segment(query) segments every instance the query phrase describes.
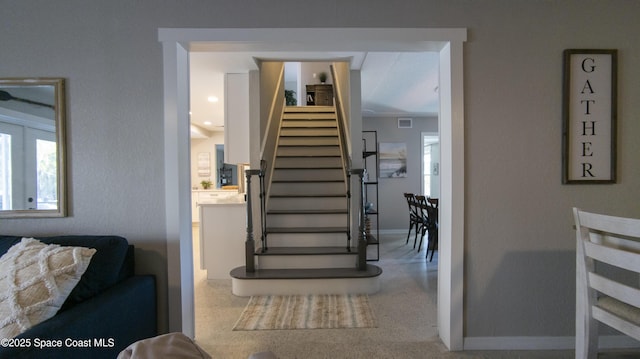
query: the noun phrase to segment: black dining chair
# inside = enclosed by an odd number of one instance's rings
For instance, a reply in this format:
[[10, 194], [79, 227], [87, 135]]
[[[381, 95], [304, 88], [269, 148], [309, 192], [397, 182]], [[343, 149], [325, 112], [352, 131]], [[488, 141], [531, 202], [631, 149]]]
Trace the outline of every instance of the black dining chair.
[[428, 240], [427, 251], [426, 256], [429, 257], [429, 252], [431, 252], [431, 255], [428, 261], [432, 261], [434, 253], [438, 248], [438, 243], [439, 239], [438, 234], [438, 199], [431, 198], [427, 198], [426, 204], [426, 210], [429, 221], [427, 230], [428, 236]]
[[[415, 228], [416, 232], [416, 236], [419, 228], [419, 218], [416, 206], [415, 205], [416, 201], [415, 200], [415, 195], [412, 193], [404, 193], [404, 196], [407, 202], [409, 214], [409, 227], [406, 242], [405, 244], [408, 244], [411, 232], [411, 230]], [[414, 249], [415, 247], [415, 239], [414, 241]]]
[[426, 197], [418, 194], [415, 198], [415, 205], [418, 217], [418, 225], [416, 231], [416, 239], [414, 242], [414, 250], [417, 239], [418, 232], [420, 235], [420, 240], [418, 246], [418, 252], [420, 252], [422, 247], [423, 239], [425, 235], [428, 231], [429, 225], [429, 219], [427, 209], [428, 205]]

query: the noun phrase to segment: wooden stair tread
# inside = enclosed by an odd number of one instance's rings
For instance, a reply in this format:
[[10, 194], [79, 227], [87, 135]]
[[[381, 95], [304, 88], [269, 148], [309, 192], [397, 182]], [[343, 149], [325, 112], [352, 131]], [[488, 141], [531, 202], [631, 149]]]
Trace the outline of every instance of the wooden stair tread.
[[355, 268], [325, 268], [303, 269], [259, 269], [254, 272], [247, 272], [245, 266], [235, 268], [229, 273], [233, 278], [240, 279], [329, 279], [352, 278], [368, 278], [380, 276], [382, 273], [382, 269], [375, 265], [367, 264], [365, 270], [359, 270]]
[[334, 106], [285, 106], [285, 113], [305, 113], [312, 112], [310, 113], [319, 112], [334, 112], [335, 110]]
[[338, 197], [340, 198], [345, 197], [348, 195], [345, 193], [334, 193], [332, 194], [301, 194], [295, 195], [293, 194], [289, 195], [285, 194], [281, 195], [272, 194], [269, 198], [325, 198]]
[[307, 255], [357, 255], [357, 248], [338, 247], [332, 246], [334, 247], [269, 247], [266, 251], [262, 248], [259, 248], [254, 254], [264, 256]]
[[340, 179], [299, 179], [295, 180], [272, 180], [272, 183], [323, 183], [328, 182], [332, 183], [333, 182], [344, 182], [344, 180]]
[[277, 154], [276, 158], [339, 158], [342, 156], [338, 154], [329, 155], [327, 154], [317, 155], [319, 154], [310, 154], [306, 155], [300, 154]]
[[285, 111], [283, 118], [285, 120], [298, 120], [302, 119], [307, 120], [335, 120], [337, 116], [336, 117], [336, 112], [332, 111], [325, 111], [315, 112], [309, 111], [305, 112], [301, 112]]
[[307, 109], [302, 110], [304, 111], [297, 111], [289, 109], [284, 110], [284, 115], [287, 116], [305, 116], [322, 115], [335, 116], [335, 110], [332, 108], [329, 108], [318, 111], [314, 111]]
[[[318, 141], [331, 142], [328, 140], [333, 140], [337, 141], [340, 139], [336, 136], [332, 135], [317, 135], [313, 134], [305, 135], [289, 135], [283, 134], [279, 137], [290, 142], [293, 140], [308, 141], [314, 140]], [[325, 143], [325, 145], [327, 144], [329, 143]]]
[[[322, 130], [333, 129], [337, 130], [338, 127], [332, 123], [297, 123], [303, 121], [307, 121], [311, 122], [312, 120], [299, 119], [293, 120], [290, 119], [286, 121], [291, 121], [291, 123], [284, 122], [282, 125], [282, 130], [296, 130], [294, 129], [303, 130], [301, 129], [307, 130], [311, 130], [315, 129]], [[294, 121], [298, 121], [295, 124]]]
[[348, 233], [350, 228], [346, 227], [267, 227], [266, 230], [267, 233]]
[[341, 170], [344, 168], [337, 166], [317, 167], [280, 167], [276, 166], [273, 170]]
[[344, 214], [348, 213], [346, 209], [293, 209], [289, 210], [268, 210], [266, 214]]
[[313, 122], [332, 121], [336, 121], [337, 117], [335, 113], [331, 112], [324, 112], [320, 113], [285, 113], [282, 118], [283, 122], [290, 121], [306, 121]]
[[279, 144], [278, 147], [286, 147], [307, 148], [316, 148], [339, 147], [339, 145], [337, 144]]

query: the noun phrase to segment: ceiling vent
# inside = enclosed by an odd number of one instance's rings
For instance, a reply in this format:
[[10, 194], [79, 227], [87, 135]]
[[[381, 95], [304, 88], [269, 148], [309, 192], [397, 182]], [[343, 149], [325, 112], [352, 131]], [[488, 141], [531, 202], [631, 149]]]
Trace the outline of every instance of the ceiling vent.
[[412, 128], [412, 118], [398, 118], [398, 128]]

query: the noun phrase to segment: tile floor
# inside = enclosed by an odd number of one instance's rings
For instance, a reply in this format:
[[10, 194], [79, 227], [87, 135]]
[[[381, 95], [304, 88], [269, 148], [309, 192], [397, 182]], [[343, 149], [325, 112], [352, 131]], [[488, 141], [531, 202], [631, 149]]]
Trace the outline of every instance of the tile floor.
[[[527, 359], [548, 358], [569, 359], [574, 357], [573, 350], [553, 351], [483, 351], [449, 352], [439, 339], [436, 326], [437, 254], [431, 262], [426, 262], [424, 249], [419, 254], [412, 248], [412, 244], [405, 245], [406, 234], [381, 236], [380, 261], [375, 263], [383, 268], [381, 291], [369, 297], [378, 322], [378, 328], [354, 329], [301, 330], [232, 331], [233, 326], [248, 302], [248, 298], [237, 297], [231, 294], [231, 280], [206, 280], [206, 273], [198, 268], [196, 259], [195, 278], [196, 301], [195, 305], [196, 327], [196, 340], [213, 358], [232, 359], [248, 358], [253, 352], [272, 351], [281, 359], [298, 358], [310, 359], [317, 358], [403, 358], [518, 358]], [[621, 353], [602, 356], [600, 358], [639, 358], [638, 354]], [[198, 241], [194, 239], [194, 247], [198, 252]], [[193, 236], [197, 239], [198, 231], [195, 227]]]

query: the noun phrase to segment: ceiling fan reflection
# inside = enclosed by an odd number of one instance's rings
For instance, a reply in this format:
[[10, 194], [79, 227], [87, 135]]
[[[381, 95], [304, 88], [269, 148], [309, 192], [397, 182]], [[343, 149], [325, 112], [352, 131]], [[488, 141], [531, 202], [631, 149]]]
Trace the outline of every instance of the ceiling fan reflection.
[[8, 92], [3, 90], [0, 90], [0, 101], [7, 101], [12, 100], [30, 104], [46, 107], [53, 109], [55, 109], [54, 105], [52, 105], [27, 99], [23, 98], [15, 97]]

